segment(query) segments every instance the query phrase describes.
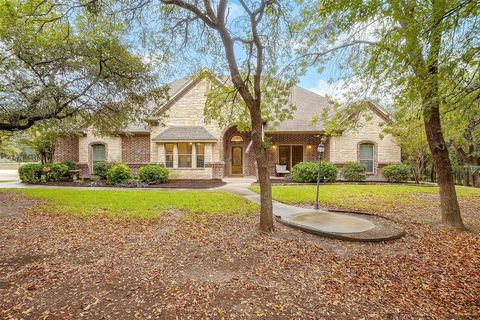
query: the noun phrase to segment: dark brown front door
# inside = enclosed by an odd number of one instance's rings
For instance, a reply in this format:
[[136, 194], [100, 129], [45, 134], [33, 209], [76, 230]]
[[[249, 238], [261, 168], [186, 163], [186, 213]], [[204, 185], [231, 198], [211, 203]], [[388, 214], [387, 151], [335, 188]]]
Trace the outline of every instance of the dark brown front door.
[[231, 167], [232, 175], [242, 175], [243, 173], [243, 147], [239, 146], [233, 146], [231, 150]]

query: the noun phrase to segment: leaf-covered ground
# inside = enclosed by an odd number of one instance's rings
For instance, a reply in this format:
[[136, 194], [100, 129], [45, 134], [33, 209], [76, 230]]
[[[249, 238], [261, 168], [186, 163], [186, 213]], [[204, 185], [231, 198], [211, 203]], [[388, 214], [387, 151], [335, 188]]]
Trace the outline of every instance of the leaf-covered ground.
[[123, 219], [97, 216], [81, 217], [49, 213], [46, 206], [37, 207], [37, 200], [26, 199], [24, 193], [0, 192], [0, 319], [186, 319], [190, 318], [265, 319], [446, 319], [475, 319], [480, 317], [480, 196], [462, 198], [461, 203], [466, 222], [472, 230], [468, 232], [449, 231], [429, 222], [439, 218], [438, 199], [435, 194], [411, 194], [408, 201], [382, 203], [381, 198], [365, 197], [365, 201], [377, 205], [380, 213], [394, 218], [406, 228], [407, 236], [394, 242], [375, 244], [352, 243], [320, 238], [278, 225], [275, 234], [261, 234], [256, 229], [256, 214], [201, 214], [182, 216], [183, 211], [171, 210], [155, 219]]

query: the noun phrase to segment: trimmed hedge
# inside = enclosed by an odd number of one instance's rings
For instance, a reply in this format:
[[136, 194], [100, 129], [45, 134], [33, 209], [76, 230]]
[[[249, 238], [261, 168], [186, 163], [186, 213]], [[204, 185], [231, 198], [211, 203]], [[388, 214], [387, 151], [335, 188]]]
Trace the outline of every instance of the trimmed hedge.
[[[309, 183], [316, 182], [317, 180], [319, 165], [315, 162], [302, 162], [297, 164], [293, 167], [292, 180], [296, 182]], [[336, 181], [337, 175], [337, 170], [334, 164], [325, 161], [321, 161], [320, 166], [320, 182], [332, 182]]]
[[67, 165], [62, 163], [49, 163], [43, 167], [43, 171], [45, 176], [45, 180], [50, 182], [61, 181], [67, 180], [69, 177], [68, 169], [69, 171], [69, 169]]
[[43, 174], [43, 165], [41, 164], [27, 164], [20, 166], [18, 170], [20, 180], [25, 183], [36, 183], [41, 182]]
[[107, 174], [107, 182], [111, 184], [119, 184], [126, 183], [132, 179], [133, 177], [131, 170], [126, 164], [120, 163], [112, 166], [108, 169]]
[[145, 183], [150, 184], [159, 184], [168, 181], [170, 173], [171, 172], [167, 169], [158, 165], [148, 165], [140, 167], [139, 172], [139, 180]]
[[107, 174], [110, 168], [116, 164], [112, 162], [103, 161], [99, 161], [93, 165], [93, 171], [94, 175], [98, 176], [101, 180], [103, 180], [107, 179]]
[[383, 168], [382, 172], [383, 176], [387, 179], [388, 182], [401, 182], [406, 181], [409, 179], [410, 173], [410, 168], [408, 165], [400, 163], [401, 164], [392, 164], [387, 166]]
[[366, 167], [364, 164], [356, 162], [346, 162], [344, 166], [343, 173], [345, 179], [351, 181], [362, 181], [366, 180]]
[[22, 182], [27, 183], [52, 182], [68, 180], [70, 178], [68, 165], [64, 163], [50, 163], [45, 165], [39, 164], [28, 164], [20, 166], [18, 170], [20, 179]]

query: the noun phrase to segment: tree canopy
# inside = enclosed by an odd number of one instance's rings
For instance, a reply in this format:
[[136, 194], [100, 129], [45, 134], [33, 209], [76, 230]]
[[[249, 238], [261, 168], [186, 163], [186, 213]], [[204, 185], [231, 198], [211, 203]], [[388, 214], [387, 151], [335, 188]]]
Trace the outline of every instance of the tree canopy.
[[165, 91], [157, 86], [157, 81], [150, 69], [124, 42], [125, 24], [99, 9], [95, 2], [75, 3], [64, 1], [18, 0], [0, 0], [0, 109], [0, 130], [14, 131], [26, 129], [38, 122], [50, 119], [71, 119], [83, 126], [93, 126], [106, 130], [112, 130], [129, 120], [139, 118], [148, 100], [162, 99]]

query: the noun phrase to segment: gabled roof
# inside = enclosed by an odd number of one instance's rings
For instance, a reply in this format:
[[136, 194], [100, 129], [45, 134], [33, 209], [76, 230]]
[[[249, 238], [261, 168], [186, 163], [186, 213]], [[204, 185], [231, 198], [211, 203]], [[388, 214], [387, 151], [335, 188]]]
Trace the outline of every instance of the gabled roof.
[[199, 126], [179, 126], [177, 127], [168, 127], [162, 132], [152, 139], [154, 141], [176, 142], [181, 141], [186, 141], [190, 142], [197, 141], [205, 142], [210, 141], [216, 141], [218, 140], [203, 127]]
[[[328, 98], [311, 91], [298, 86], [294, 86], [291, 91], [290, 102], [296, 106], [296, 110], [292, 113], [292, 119], [288, 119], [275, 126], [266, 123], [266, 129], [270, 129], [274, 132], [316, 132], [325, 130], [325, 125], [320, 117], [329, 106], [330, 102]], [[225, 81], [213, 75], [208, 71], [204, 70], [200, 74], [193, 78], [185, 78], [179, 79], [171, 83], [169, 92], [170, 100], [155, 113], [157, 115], [164, 113], [174, 103], [195, 86], [198, 82], [206, 77], [210, 77], [221, 85], [225, 83]], [[382, 109], [377, 105], [373, 103], [369, 103], [370, 109], [387, 122], [390, 119], [388, 113]], [[313, 122], [314, 117], [316, 121]]]

